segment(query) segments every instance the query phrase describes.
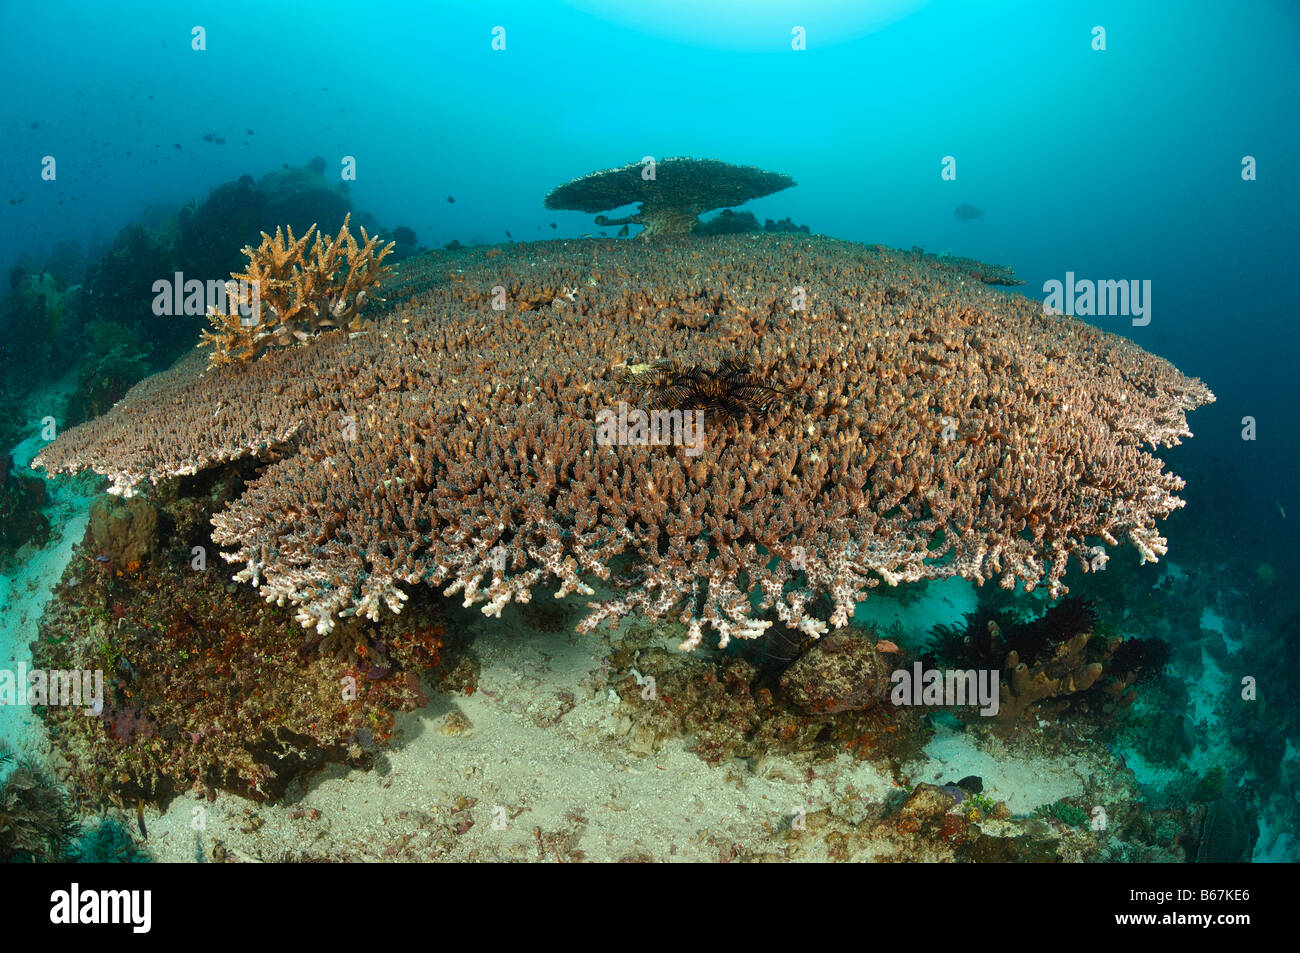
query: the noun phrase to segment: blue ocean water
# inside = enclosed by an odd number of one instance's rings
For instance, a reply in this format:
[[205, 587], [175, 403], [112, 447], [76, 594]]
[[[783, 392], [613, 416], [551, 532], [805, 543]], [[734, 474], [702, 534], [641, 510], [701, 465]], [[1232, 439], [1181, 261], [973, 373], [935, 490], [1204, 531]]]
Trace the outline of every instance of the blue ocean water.
[[[798, 186], [743, 205], [760, 220], [789, 218], [836, 238], [951, 254], [1009, 266], [1026, 284], [1012, 292], [1043, 298], [1046, 282], [1076, 278], [1149, 281], [1149, 323], [1136, 324], [1126, 315], [1085, 317], [1205, 380], [1218, 399], [1189, 417], [1195, 438], [1161, 455], [1186, 482], [1186, 506], [1163, 525], [1173, 563], [1187, 562], [1263, 605], [1253, 622], [1300, 639], [1290, 574], [1300, 565], [1296, 364], [1300, 124], [1300, 7], [1291, 1], [1061, 2], [668, 0], [643, 4], [618, 0], [269, 4], [234, 1], [218, 5], [178, 2], [7, 4], [0, 8], [1, 157], [0, 267], [38, 271], [57, 247], [73, 241], [88, 264], [105, 253], [120, 229], [135, 221], [154, 222], [223, 183], [324, 157], [329, 177], [352, 159], [351, 200], [384, 224], [410, 227], [428, 248], [585, 236], [597, 231], [590, 214], [544, 208], [547, 191], [584, 173], [655, 157], [707, 157], [787, 173]], [[1275, 589], [1252, 596], [1264, 566]]]

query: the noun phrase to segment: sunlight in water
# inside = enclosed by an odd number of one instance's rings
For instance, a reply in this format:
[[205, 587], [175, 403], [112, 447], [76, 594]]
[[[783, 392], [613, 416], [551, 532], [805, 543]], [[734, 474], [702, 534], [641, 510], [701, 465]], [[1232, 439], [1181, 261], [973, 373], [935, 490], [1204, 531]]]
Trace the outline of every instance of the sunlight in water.
[[827, 47], [861, 38], [902, 19], [925, 5], [926, 0], [809, 0], [794, 5], [780, 0], [659, 0], [653, 4], [630, 3], [625, 0], [570, 0], [570, 6], [642, 34], [693, 46], [751, 52], [784, 50], [794, 41], [794, 28], [802, 26], [808, 46]]

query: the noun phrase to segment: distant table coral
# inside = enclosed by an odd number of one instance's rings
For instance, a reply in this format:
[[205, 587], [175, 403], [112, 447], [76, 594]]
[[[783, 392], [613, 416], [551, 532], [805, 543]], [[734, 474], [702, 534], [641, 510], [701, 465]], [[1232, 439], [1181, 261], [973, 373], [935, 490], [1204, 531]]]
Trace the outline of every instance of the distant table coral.
[[[91, 469], [110, 477], [117, 492], [249, 456], [266, 461], [262, 475], [214, 521], [214, 538], [267, 599], [296, 605], [300, 622], [327, 632], [339, 615], [401, 609], [408, 585], [434, 584], [491, 614], [545, 586], [560, 596], [590, 593], [597, 577], [616, 587], [578, 625], [585, 630], [633, 612], [682, 620], [692, 647], [710, 626], [721, 640], [756, 636], [777, 621], [812, 635], [844, 625], [873, 586], [956, 576], [1061, 591], [1069, 557], [1094, 570], [1103, 547], [1127, 538], [1147, 560], [1166, 552], [1156, 522], [1181, 505], [1181, 483], [1152, 451], [1190, 436], [1185, 412], [1214, 399], [1207, 386], [1127, 340], [972, 280], [969, 273], [922, 257], [818, 237], [763, 234], [636, 246], [618, 240], [528, 244], [428, 255], [403, 263], [385, 293], [407, 298], [364, 335], [325, 334], [315, 344], [208, 371], [193, 357], [135, 387], [109, 414], [62, 434], [35, 462], [51, 472]], [[597, 440], [598, 415], [625, 413], [650, 391], [631, 385], [628, 370], [667, 366], [699, 370], [707, 386], [729, 386], [728, 366], [780, 393], [748, 413], [706, 415], [701, 445]]]
[[624, 218], [610, 219], [602, 215], [596, 218], [597, 225], [618, 225], [637, 224], [645, 227], [644, 237], [687, 234], [699, 226], [698, 215], [709, 210], [738, 204], [794, 186], [796, 181], [786, 175], [709, 159], [671, 157], [651, 164], [645, 161], [585, 175], [551, 191], [545, 198], [545, 208], [600, 212], [639, 202], [638, 212]]

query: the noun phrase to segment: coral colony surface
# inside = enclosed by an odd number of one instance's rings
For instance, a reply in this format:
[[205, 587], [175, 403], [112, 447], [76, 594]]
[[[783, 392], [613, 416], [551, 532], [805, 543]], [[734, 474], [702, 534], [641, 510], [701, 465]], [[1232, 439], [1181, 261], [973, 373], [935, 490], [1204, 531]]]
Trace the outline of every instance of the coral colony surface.
[[[342, 616], [399, 612], [412, 585], [432, 584], [491, 615], [537, 594], [592, 596], [594, 579], [614, 585], [615, 594], [593, 600], [580, 631], [636, 613], [686, 624], [685, 647], [696, 647], [711, 628], [722, 646], [779, 624], [814, 637], [849, 623], [855, 607], [876, 585], [955, 577], [1062, 592], [1071, 558], [1087, 570], [1122, 542], [1152, 560], [1166, 551], [1157, 522], [1179, 505], [1180, 482], [1151, 451], [1188, 435], [1185, 412], [1213, 399], [1207, 387], [1125, 340], [988, 289], [962, 268], [828, 239], [760, 237], [697, 239], [688, 244], [593, 242], [549, 248], [523, 244], [452, 268], [444, 255], [413, 262], [402, 272], [403, 301], [364, 335], [326, 335], [309, 347], [275, 351], [254, 362], [207, 370], [201, 353], [140, 385], [106, 415], [63, 434], [34, 461], [51, 473], [90, 469], [109, 477], [115, 494], [252, 457], [268, 463], [240, 496], [213, 517], [214, 537], [240, 578], [323, 634]], [[668, 381], [647, 396], [704, 409], [703, 446], [673, 446], [671, 432], [620, 435], [602, 412], [641, 402], [629, 379], [648, 364]], [[748, 395], [749, 377], [775, 383], [759, 402]], [[715, 409], [733, 391], [735, 406]]]
[[[53, 751], [48, 766], [23, 759], [0, 784], [0, 855], [20, 859], [394, 859], [1242, 860], [1251, 855], [1264, 798], [1247, 803], [1221, 766], [1191, 767], [1193, 701], [1166, 669], [1185, 662], [1163, 638], [1193, 606], [1192, 582], [1153, 572], [1168, 550], [1161, 522], [1183, 504], [1184, 483], [1158, 455], [1191, 435], [1186, 415], [1215, 399], [1208, 386], [1135, 344], [1000, 287], [1019, 283], [1007, 267], [808, 234], [807, 227], [731, 212], [702, 223], [699, 214], [793, 186], [787, 175], [683, 157], [586, 175], [551, 192], [546, 206], [595, 213], [639, 201], [637, 213], [597, 224], [644, 226], [638, 236], [459, 247], [416, 254], [410, 228], [394, 243], [350, 221], [261, 232], [193, 350], [42, 444], [31, 465], [50, 476], [91, 472], [107, 479], [40, 621], [30, 664], [45, 672], [96, 670], [102, 693], [80, 708], [33, 699]], [[2, 552], [44, 541], [41, 484], [5, 469]], [[1224, 718], [1240, 736], [1289, 730], [1285, 708], [1251, 720]], [[1165, 628], [1124, 611], [1126, 592], [1166, 606]], [[1255, 746], [1259, 776], [1278, 778], [1285, 752]], [[213, 193], [226, 201], [254, 191], [251, 178]], [[224, 823], [193, 829], [195, 804]], [[106, 353], [119, 354], [121, 332], [103, 332]], [[1159, 711], [1162, 730], [1134, 728]]]

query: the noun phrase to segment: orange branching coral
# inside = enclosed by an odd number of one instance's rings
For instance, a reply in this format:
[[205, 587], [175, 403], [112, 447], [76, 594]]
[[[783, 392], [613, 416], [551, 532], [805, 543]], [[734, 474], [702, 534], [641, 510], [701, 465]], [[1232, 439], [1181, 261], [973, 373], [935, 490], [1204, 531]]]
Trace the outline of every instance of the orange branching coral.
[[[52, 472], [91, 468], [112, 478], [116, 490], [252, 455], [268, 464], [240, 498], [214, 517], [214, 538], [265, 598], [295, 605], [302, 623], [327, 632], [339, 616], [401, 609], [408, 585], [431, 584], [492, 615], [540, 590], [594, 597], [580, 629], [636, 614], [682, 620], [692, 646], [709, 627], [723, 640], [758, 636], [776, 620], [811, 635], [844, 625], [872, 586], [954, 576], [1063, 591], [1067, 563], [1100, 569], [1099, 552], [1126, 539], [1150, 560], [1166, 551], [1157, 523], [1178, 506], [1182, 484], [1153, 452], [1190, 435], [1185, 413], [1214, 398], [1207, 386], [1122, 337], [1045, 310], [1038, 300], [992, 290], [966, 272], [919, 256], [810, 236], [744, 235], [642, 245], [613, 240], [509, 245], [492, 257], [473, 250], [409, 259], [384, 292], [403, 301], [360, 338], [327, 335], [310, 348], [278, 349], [250, 365], [203, 370], [193, 359], [139, 385], [106, 415], [62, 434], [35, 461]], [[703, 438], [694, 445], [598, 439], [600, 414], [669, 411], [678, 399], [704, 399]], [[596, 579], [615, 589], [597, 598]], [[628, 380], [640, 370], [652, 388]]]
[[[296, 240], [290, 227], [286, 236], [278, 226], [274, 238], [264, 231], [259, 248], [245, 247], [242, 252], [251, 260], [243, 273], [234, 273], [227, 286], [229, 314], [213, 307], [208, 316], [215, 330], [203, 332], [200, 346], [213, 345], [212, 365], [249, 361], [259, 356], [266, 347], [305, 341], [325, 327], [358, 331], [362, 326], [361, 312], [369, 300], [369, 291], [389, 270], [381, 264], [394, 247], [394, 243], [384, 244], [361, 228], [362, 244], [349, 233], [349, 213], [336, 237], [324, 240], [313, 224], [304, 235]], [[308, 253], [307, 246], [315, 232], [315, 241]]]

